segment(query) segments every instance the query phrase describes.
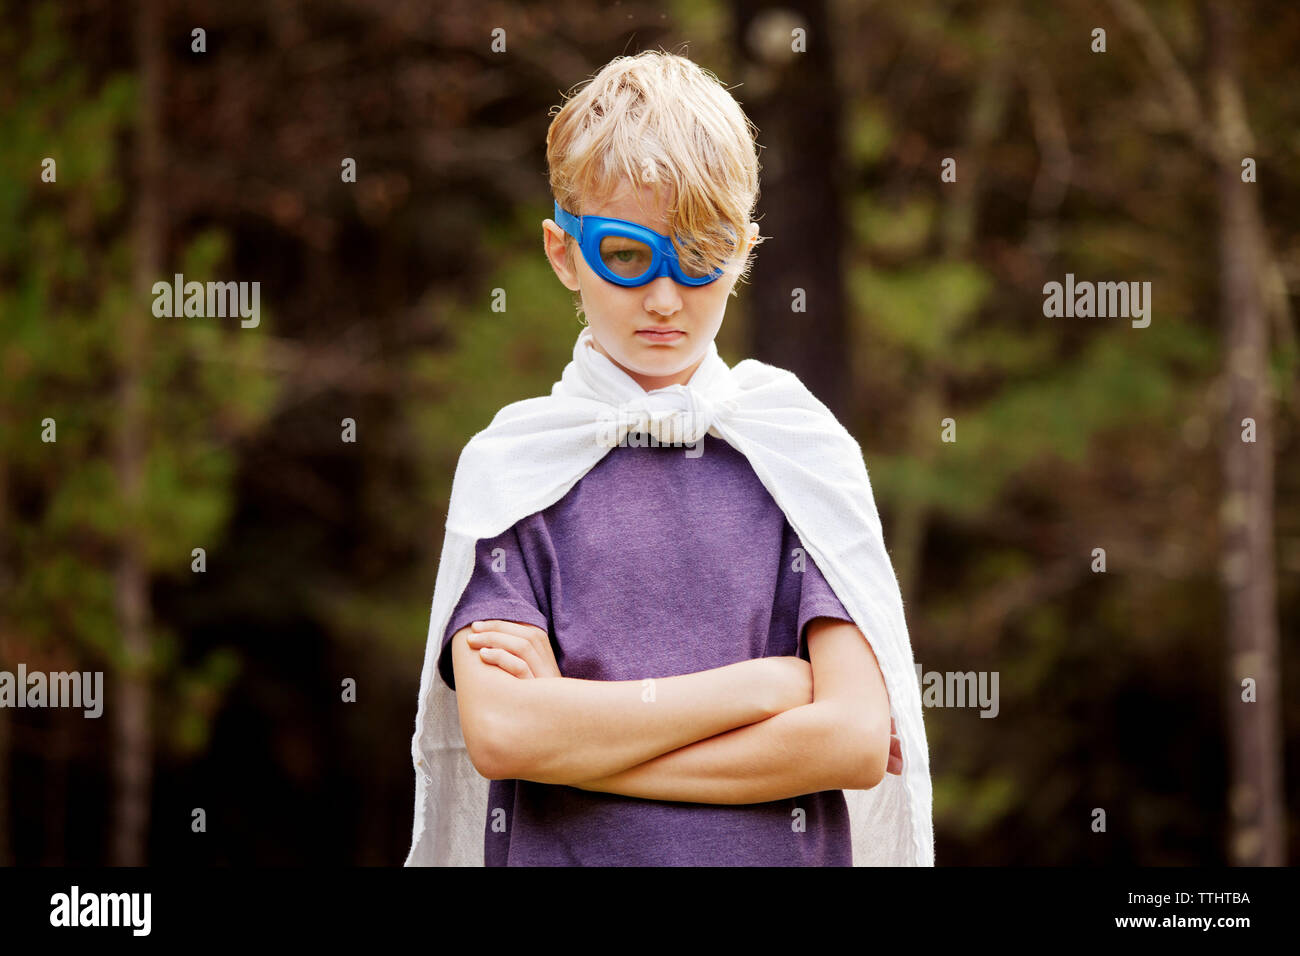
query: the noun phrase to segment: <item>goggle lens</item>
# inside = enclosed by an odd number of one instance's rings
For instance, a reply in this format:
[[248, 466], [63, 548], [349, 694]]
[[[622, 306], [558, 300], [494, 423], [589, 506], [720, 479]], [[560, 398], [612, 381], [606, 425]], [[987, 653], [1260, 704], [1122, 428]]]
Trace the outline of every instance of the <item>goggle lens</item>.
[[646, 274], [650, 270], [653, 259], [653, 252], [647, 244], [629, 237], [616, 235], [609, 235], [602, 238], [600, 244], [600, 258], [605, 267], [620, 277], [629, 280], [635, 280]]
[[[649, 245], [633, 238], [620, 235], [608, 235], [601, 238], [599, 250], [600, 259], [604, 266], [619, 277], [629, 281], [640, 279], [650, 271], [653, 263], [654, 253]], [[688, 245], [686, 258], [677, 260], [683, 275], [693, 279], [704, 279], [713, 273], [702, 264], [699, 256]]]

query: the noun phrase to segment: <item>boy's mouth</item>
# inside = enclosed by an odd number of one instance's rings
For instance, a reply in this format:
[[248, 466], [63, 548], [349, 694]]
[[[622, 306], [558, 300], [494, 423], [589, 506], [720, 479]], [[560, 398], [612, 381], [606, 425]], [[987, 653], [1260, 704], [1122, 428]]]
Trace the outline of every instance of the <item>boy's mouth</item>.
[[677, 329], [643, 329], [637, 331], [636, 335], [647, 341], [664, 343], [676, 341], [680, 338], [685, 336], [686, 333]]

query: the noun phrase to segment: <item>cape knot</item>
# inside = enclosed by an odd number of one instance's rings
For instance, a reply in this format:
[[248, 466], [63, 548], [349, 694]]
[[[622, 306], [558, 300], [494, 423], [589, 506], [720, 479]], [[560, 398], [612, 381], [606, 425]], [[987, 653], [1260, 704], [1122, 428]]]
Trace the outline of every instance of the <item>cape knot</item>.
[[731, 399], [711, 399], [696, 389], [682, 385], [672, 385], [643, 395], [610, 408], [601, 416], [599, 440], [604, 447], [613, 447], [623, 444], [628, 433], [645, 433], [659, 445], [691, 445], [700, 440], [718, 420], [735, 412], [738, 403]]

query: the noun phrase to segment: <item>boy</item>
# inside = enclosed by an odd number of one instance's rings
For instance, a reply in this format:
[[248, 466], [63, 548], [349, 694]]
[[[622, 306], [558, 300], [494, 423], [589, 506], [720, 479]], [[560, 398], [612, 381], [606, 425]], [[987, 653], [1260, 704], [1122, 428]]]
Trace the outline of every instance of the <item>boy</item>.
[[[757, 161], [748, 122], [732, 97], [689, 59], [653, 51], [612, 61], [556, 115], [546, 141], [557, 219], [544, 221], [545, 254], [588, 320], [555, 397], [576, 394], [570, 378], [604, 379], [637, 393], [642, 418], [621, 424], [616, 447], [600, 451], [566, 490], [499, 533], [475, 539], [468, 584], [439, 580], [438, 589], [460, 595], [437, 639], [437, 675], [455, 694], [458, 721], [473, 768], [490, 780], [482, 838], [485, 865], [851, 865], [854, 859], [845, 789], [868, 791], [902, 766], [884, 675], [875, 653], [748, 458], [708, 426], [723, 413], [708, 400], [724, 370], [714, 344], [728, 297], [748, 267], [759, 226], [749, 219], [758, 192]], [[651, 407], [661, 400], [687, 402], [674, 421], [699, 433], [686, 442]], [[509, 406], [476, 441], [509, 429]], [[516, 405], [563, 419], [565, 415], [538, 399]], [[737, 428], [759, 436], [771, 423], [761, 421]], [[420, 748], [417, 717], [417, 770], [434, 748]], [[423, 836], [418, 789], [416, 844]], [[521, 468], [513, 454], [501, 467]]]

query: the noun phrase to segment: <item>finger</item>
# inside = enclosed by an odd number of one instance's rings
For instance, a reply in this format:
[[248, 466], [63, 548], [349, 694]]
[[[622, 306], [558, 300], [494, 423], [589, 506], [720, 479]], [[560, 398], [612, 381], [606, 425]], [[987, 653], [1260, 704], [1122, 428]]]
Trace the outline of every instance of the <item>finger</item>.
[[[472, 623], [471, 628], [476, 633], [495, 632], [519, 636], [530, 643], [534, 650], [529, 659], [535, 673], [545, 668], [545, 661], [553, 659], [554, 655], [550, 638], [547, 631], [532, 625], [518, 622], [492, 619]], [[514, 653], [520, 653], [515, 648]]]
[[500, 648], [485, 647], [479, 649], [480, 658], [486, 663], [502, 670], [519, 679], [530, 679], [533, 675], [526, 662], [520, 658]]
[[890, 749], [887, 765], [887, 772], [891, 773], [900, 774], [902, 770], [903, 765], [900, 739], [896, 736], [891, 736]]
[[525, 661], [502, 649], [493, 647], [484, 647], [479, 650], [480, 657], [486, 663], [496, 666], [519, 679], [528, 679], [534, 676]]
[[533, 662], [535, 667], [540, 665], [544, 656], [552, 656], [549, 634], [544, 630], [535, 626], [518, 622], [495, 620], [472, 622], [471, 627], [476, 632], [495, 631], [519, 636], [529, 641], [537, 651]]
[[522, 659], [528, 663], [531, 673], [535, 676], [544, 670], [543, 659], [536, 646], [526, 638], [501, 631], [490, 630], [471, 633], [466, 639], [470, 648], [489, 647], [497, 647]]
[[530, 645], [526, 638], [502, 631], [491, 630], [473, 632], [466, 637], [467, 644], [472, 647], [478, 647], [489, 646], [498, 647], [520, 656]]
[[471, 623], [471, 628], [475, 631], [497, 630], [530, 639], [539, 634], [545, 637], [547, 633], [533, 625], [517, 622], [492, 619], [494, 620], [475, 621]]

